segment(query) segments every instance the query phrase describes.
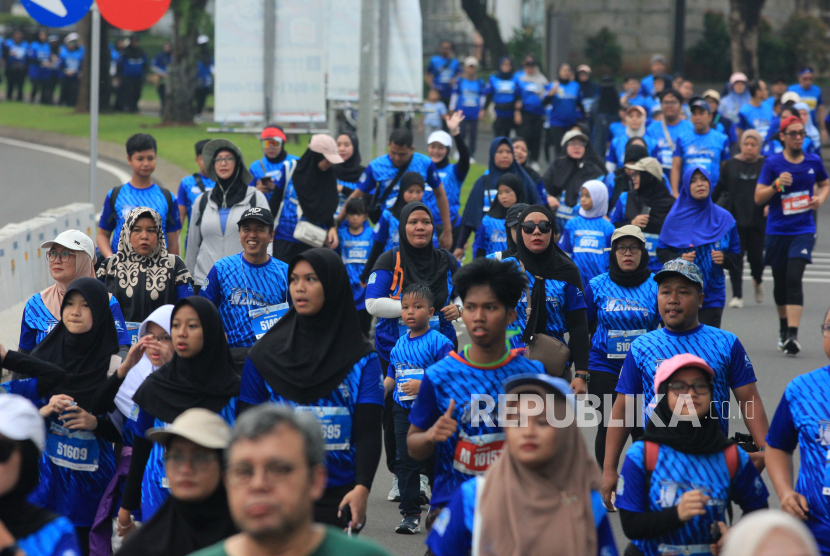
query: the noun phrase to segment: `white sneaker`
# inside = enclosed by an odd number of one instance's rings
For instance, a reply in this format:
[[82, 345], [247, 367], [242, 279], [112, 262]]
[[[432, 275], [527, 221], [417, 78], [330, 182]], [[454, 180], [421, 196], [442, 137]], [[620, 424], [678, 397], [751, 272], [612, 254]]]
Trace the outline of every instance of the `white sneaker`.
[[731, 308], [742, 308], [744, 305], [742, 298], [733, 297], [730, 301], [728, 305]]
[[469, 160], [470, 164], [475, 164], [476, 162], [475, 158], [471, 156]]
[[754, 289], [754, 295], [756, 303], [763, 303], [765, 296], [765, 292], [763, 284], [755, 284]]
[[420, 475], [420, 501], [421, 505], [428, 505], [430, 501], [431, 497], [431, 486], [430, 488], [428, 477], [424, 475]]
[[400, 502], [401, 499], [398, 484], [398, 478], [395, 476], [393, 479], [393, 485], [388, 494], [387, 499], [389, 501], [396, 502]]

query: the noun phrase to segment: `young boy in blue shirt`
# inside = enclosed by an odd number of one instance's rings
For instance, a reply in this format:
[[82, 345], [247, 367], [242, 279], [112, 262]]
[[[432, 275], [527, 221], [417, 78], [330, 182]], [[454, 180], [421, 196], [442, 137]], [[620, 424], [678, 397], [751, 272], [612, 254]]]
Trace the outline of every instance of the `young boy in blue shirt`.
[[208, 177], [202, 156], [202, 151], [205, 145], [210, 142], [210, 139], [199, 140], [195, 145], [195, 161], [199, 171], [198, 172], [187, 176], [181, 180], [177, 196], [177, 201], [181, 223], [190, 218], [192, 207], [196, 198], [203, 193], [210, 190], [215, 186], [215, 182]]
[[361, 282], [361, 275], [367, 262], [372, 245], [373, 228], [368, 224], [368, 212], [362, 198], [354, 198], [347, 201], [344, 207], [346, 222], [342, 223], [338, 229], [340, 252], [349, 277], [350, 284], [359, 318], [362, 332], [368, 337], [372, 318], [366, 309], [365, 302], [366, 287]]
[[[465, 59], [463, 76], [456, 81], [451, 98], [449, 108], [451, 114], [460, 109], [464, 115], [464, 119], [461, 123], [461, 136], [469, 147], [470, 153], [475, 153], [478, 121], [485, 118], [484, 107], [486, 100], [484, 80], [477, 76], [479, 61], [474, 57], [470, 56]], [[476, 162], [471, 157], [471, 162]]]
[[453, 348], [452, 342], [439, 332], [430, 328], [429, 322], [434, 313], [434, 297], [427, 285], [413, 284], [406, 287], [401, 296], [402, 326], [408, 327], [408, 332], [400, 337], [391, 351], [387, 376], [384, 380], [384, 387], [387, 393], [391, 391], [393, 396], [393, 413], [396, 441], [395, 475], [400, 493], [400, 510], [403, 517], [395, 532], [401, 534], [414, 534], [420, 530], [421, 492], [428, 493], [429, 489], [426, 476], [420, 473], [422, 462], [409, 457], [406, 441], [411, 408], [416, 398], [426, 369], [446, 357]]
[[121, 232], [127, 215], [136, 207], [150, 207], [164, 218], [164, 231], [168, 251], [172, 254], [179, 255], [178, 237], [182, 226], [177, 203], [172, 193], [153, 182], [152, 175], [156, 168], [157, 152], [157, 143], [151, 135], [139, 133], [130, 137], [126, 142], [127, 160], [133, 171], [132, 177], [128, 183], [116, 187], [109, 191], [104, 201], [97, 232], [96, 245], [105, 259], [117, 251]]

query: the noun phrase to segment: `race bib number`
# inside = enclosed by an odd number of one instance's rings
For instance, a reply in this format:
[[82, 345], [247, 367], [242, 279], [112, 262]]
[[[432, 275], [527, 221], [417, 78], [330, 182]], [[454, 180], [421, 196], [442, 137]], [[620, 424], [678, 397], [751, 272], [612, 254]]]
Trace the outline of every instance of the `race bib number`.
[[99, 468], [99, 447], [94, 434], [90, 431], [71, 431], [52, 421], [47, 436], [46, 453], [55, 465], [79, 471], [94, 472]]
[[811, 196], [809, 191], [802, 191], [786, 194], [781, 196], [783, 215], [792, 215], [806, 212], [811, 210], [810, 205]]
[[344, 255], [343, 260], [344, 264], [350, 264], [354, 263], [361, 264], [365, 264], [367, 261], [369, 250], [369, 241], [348, 241], [344, 243]]
[[130, 345], [135, 345], [139, 339], [139, 330], [142, 323], [132, 322], [126, 322], [127, 333], [128, 333], [130, 340]]
[[637, 330], [608, 330], [607, 353], [607, 359], [624, 359], [630, 350], [631, 344], [636, 338], [647, 333], [645, 329]]
[[268, 332], [272, 326], [278, 322], [280, 318], [286, 314], [289, 308], [288, 302], [276, 305], [272, 305], [251, 310], [249, 312], [255, 337], [258, 340]]
[[646, 244], [646, 249], [648, 253], [649, 257], [657, 257], [656, 246], [659, 238], [659, 234], [652, 234], [644, 233], [644, 236]]
[[346, 450], [350, 450], [350, 443], [352, 422], [352, 418], [347, 407], [296, 406], [295, 410], [297, 413], [302, 412], [306, 412], [314, 414], [320, 420], [326, 451]]
[[[440, 332], [440, 322], [439, 318], [436, 314], [435, 316], [429, 318], [429, 325], [430, 329], [435, 330]], [[409, 329], [404, 322], [402, 318], [398, 319], [399, 325], [399, 338], [405, 336], [409, 331]]]
[[398, 393], [398, 399], [401, 401], [410, 401], [415, 399], [418, 395], [409, 395], [404, 392], [401, 387], [407, 382], [412, 379], [422, 380], [424, 376], [424, 369], [396, 369], [396, 386]]
[[492, 463], [496, 461], [503, 450], [504, 438], [504, 433], [483, 434], [476, 437], [459, 437], [456, 447], [453, 464], [454, 469], [465, 474], [476, 475], [484, 474]]

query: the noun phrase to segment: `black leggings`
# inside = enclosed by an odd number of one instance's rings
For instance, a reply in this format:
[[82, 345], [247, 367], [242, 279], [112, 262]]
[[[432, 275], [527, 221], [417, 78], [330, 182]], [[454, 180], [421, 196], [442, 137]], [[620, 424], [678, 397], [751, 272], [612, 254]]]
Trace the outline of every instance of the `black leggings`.
[[700, 323], [709, 326], [717, 328], [721, 328], [722, 317], [723, 311], [723, 307], [711, 307], [704, 309], [700, 309], [698, 313], [698, 318]]
[[803, 306], [803, 286], [802, 281], [805, 268], [808, 263], [808, 259], [798, 258], [789, 258], [786, 267], [772, 268], [774, 287], [773, 293], [776, 306], [792, 305]]
[[[340, 503], [345, 495], [355, 488], [355, 483], [351, 483], [346, 485], [326, 488], [322, 497], [316, 501], [314, 508], [314, 522], [332, 526], [342, 530], [347, 525], [342, 518], [337, 517]], [[354, 535], [359, 531], [353, 530]]]
[[[618, 376], [610, 372], [590, 370], [590, 381], [588, 385], [589, 394], [598, 396], [600, 399], [600, 403], [592, 408], [599, 412], [601, 421], [597, 431], [595, 442], [595, 456], [601, 470], [604, 462], [607, 434], [607, 422], [606, 417], [610, 419], [611, 413], [611, 408], [605, 408], [603, 404], [607, 395], [612, 395], [611, 402], [612, 406], [618, 394], [615, 389], [618, 381]], [[631, 430], [631, 435], [635, 441], [643, 435], [643, 429], [635, 425]]]
[[521, 113], [522, 117], [522, 124], [519, 129], [520, 135], [525, 138], [529, 153], [528, 158], [530, 162], [537, 162], [539, 157], [542, 138], [544, 119], [544, 115], [538, 115], [523, 110]]
[[741, 248], [741, 262], [736, 268], [729, 270], [732, 287], [733, 296], [739, 298], [743, 298], [743, 257], [745, 253], [749, 263], [752, 277], [755, 283], [761, 283], [762, 281], [764, 264], [763, 255], [765, 240], [765, 232], [763, 229], [744, 227], [737, 227]]

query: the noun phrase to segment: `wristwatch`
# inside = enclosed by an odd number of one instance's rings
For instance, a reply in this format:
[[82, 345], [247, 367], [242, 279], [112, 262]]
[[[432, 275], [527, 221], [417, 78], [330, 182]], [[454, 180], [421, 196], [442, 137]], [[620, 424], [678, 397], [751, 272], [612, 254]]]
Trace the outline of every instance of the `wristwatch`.
[[586, 383], [586, 384], [590, 383], [590, 377], [591, 379], [589, 372], [584, 371], [580, 372], [581, 371], [577, 371], [576, 373], [575, 371], [575, 376], [583, 379]]
[[463, 306], [461, 305], [456, 304], [457, 309], [458, 307], [459, 313], [459, 317], [463, 312]]

